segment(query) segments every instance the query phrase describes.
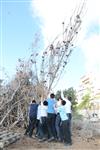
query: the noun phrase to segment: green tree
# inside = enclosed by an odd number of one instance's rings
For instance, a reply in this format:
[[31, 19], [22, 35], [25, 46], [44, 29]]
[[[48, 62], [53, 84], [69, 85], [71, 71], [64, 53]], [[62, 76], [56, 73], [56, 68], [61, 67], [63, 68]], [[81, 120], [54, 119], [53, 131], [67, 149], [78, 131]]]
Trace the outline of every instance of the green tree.
[[58, 99], [61, 95], [61, 91], [59, 89], [56, 93], [55, 98]]
[[85, 109], [88, 116], [89, 119], [90, 117], [88, 109], [92, 108], [91, 107], [91, 103], [90, 102], [91, 98], [90, 100], [90, 94], [88, 93], [82, 97], [82, 101], [78, 106], [77, 108], [81, 110], [84, 109]]
[[90, 106], [90, 94], [87, 94], [82, 97], [82, 101], [78, 106], [79, 109], [88, 109]]

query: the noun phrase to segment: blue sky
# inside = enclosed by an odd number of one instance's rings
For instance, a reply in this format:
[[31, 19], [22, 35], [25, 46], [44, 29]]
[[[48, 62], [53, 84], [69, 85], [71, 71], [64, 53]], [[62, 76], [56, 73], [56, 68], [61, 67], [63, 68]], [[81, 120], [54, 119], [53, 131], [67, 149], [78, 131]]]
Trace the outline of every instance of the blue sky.
[[[56, 32], [56, 27], [60, 27], [61, 26], [55, 24], [53, 19], [56, 19], [51, 16], [50, 18], [51, 12], [49, 14], [49, 10], [50, 9], [46, 10], [46, 7], [49, 4], [53, 4], [55, 2], [51, 0], [48, 4], [47, 5], [46, 1], [46, 0], [39, 1], [41, 0], [24, 1], [26, 0], [17, 0], [9, 1], [1, 0], [0, 3], [1, 12], [0, 15], [1, 20], [0, 27], [1, 31], [0, 32], [1, 33], [0, 40], [2, 44], [1, 43], [0, 52], [0, 66], [5, 68], [5, 72], [7, 72], [8, 76], [12, 77], [14, 75], [17, 63], [18, 58], [22, 58], [27, 59], [31, 53], [32, 51], [32, 42], [34, 41], [35, 35], [37, 32], [39, 35], [40, 39], [38, 45], [38, 47], [33, 51], [40, 51], [47, 43], [48, 42], [44, 39], [48, 39], [49, 43], [58, 33], [58, 29]], [[100, 24], [99, 24], [97, 19], [96, 18], [94, 22], [91, 18], [89, 21], [93, 23], [88, 23], [86, 24], [86, 20], [84, 25], [86, 25], [81, 32], [83, 37], [85, 37], [78, 43], [84, 43], [84, 45], [76, 47], [71, 56], [64, 77], [66, 80], [66, 87], [75, 86], [79, 84], [79, 80], [86, 72], [87, 71], [86, 64], [90, 62], [91, 64], [91, 61], [87, 54], [87, 51], [83, 51], [81, 50], [85, 48], [86, 50], [90, 48], [86, 41], [85, 42], [86, 38], [88, 42], [93, 35], [99, 36], [100, 34], [99, 30], [100, 28]], [[56, 14], [56, 18], [60, 18], [60, 21], [66, 16], [63, 11], [63, 13], [59, 13], [62, 15]], [[62, 80], [58, 83], [60, 83], [58, 87], [62, 84]], [[56, 33], [53, 36], [53, 32], [50, 31], [52, 30]], [[53, 26], [49, 23], [53, 21]], [[69, 6], [65, 5], [63, 5], [62, 8], [66, 6], [67, 7]], [[85, 31], [85, 35], [83, 36], [84, 30]], [[53, 8], [52, 10], [52, 15], [53, 13]]]
[[[30, 48], [32, 47], [32, 43], [34, 39], [34, 37], [37, 32], [41, 32], [39, 25], [39, 21], [38, 18], [33, 18], [31, 12], [30, 6], [30, 2], [21, 2], [15, 1], [17, 2], [13, 2], [7, 1], [9, 2], [3, 1], [2, 4], [2, 20], [1, 18], [2, 24], [2, 58], [3, 56], [2, 64], [10, 75], [14, 73], [15, 71], [16, 66], [18, 58], [28, 58], [32, 50]], [[40, 44], [42, 45], [42, 39]]]

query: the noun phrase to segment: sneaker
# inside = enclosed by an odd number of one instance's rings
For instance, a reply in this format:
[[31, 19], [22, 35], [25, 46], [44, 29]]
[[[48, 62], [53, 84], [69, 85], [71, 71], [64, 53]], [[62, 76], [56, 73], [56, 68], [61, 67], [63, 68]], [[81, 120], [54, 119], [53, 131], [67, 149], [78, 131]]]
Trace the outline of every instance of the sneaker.
[[47, 140], [45, 137], [41, 139], [39, 139], [39, 142], [42, 142]]
[[63, 143], [63, 140], [59, 138], [57, 141]]
[[48, 139], [48, 142], [50, 142], [56, 139], [53, 137], [52, 137]]
[[65, 146], [71, 146], [73, 144], [71, 143], [64, 143]]
[[38, 137], [38, 134], [36, 134], [35, 137]]
[[29, 136], [29, 138], [35, 139], [35, 137], [33, 136]]

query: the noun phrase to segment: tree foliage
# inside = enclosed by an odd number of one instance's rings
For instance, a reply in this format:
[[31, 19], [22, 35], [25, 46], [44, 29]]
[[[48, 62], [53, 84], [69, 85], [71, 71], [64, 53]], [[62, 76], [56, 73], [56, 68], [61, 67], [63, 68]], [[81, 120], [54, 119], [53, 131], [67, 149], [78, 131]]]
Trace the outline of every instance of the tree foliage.
[[57, 100], [60, 96], [61, 98], [61, 91], [59, 89], [56, 93], [55, 97]]
[[72, 102], [72, 108], [75, 109], [77, 102], [76, 90], [72, 87], [71, 87], [69, 88], [66, 90], [66, 89], [63, 91], [64, 97], [68, 97], [68, 96], [72, 98], [71, 104]]
[[82, 102], [78, 105], [78, 109], [88, 109], [90, 106], [90, 94], [87, 94], [82, 97]]
[[82, 98], [82, 102], [78, 105], [77, 109], [82, 110], [82, 109], [87, 111], [86, 112], [86, 113], [88, 117], [88, 119], [90, 119], [90, 115], [89, 110], [91, 109], [91, 105], [90, 100], [91, 100], [90, 93], [85, 94]]

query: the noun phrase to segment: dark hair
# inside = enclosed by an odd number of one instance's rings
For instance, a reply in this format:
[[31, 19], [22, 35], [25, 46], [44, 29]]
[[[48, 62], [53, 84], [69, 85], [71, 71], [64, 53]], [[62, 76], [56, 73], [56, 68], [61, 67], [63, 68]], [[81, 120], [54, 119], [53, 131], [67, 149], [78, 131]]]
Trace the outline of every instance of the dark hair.
[[55, 97], [54, 93], [51, 93], [50, 96], [50, 98], [55, 98]]
[[72, 97], [70, 96], [68, 96], [68, 100], [71, 101], [72, 99]]
[[32, 103], [36, 103], [36, 100], [32, 100]]
[[43, 105], [48, 106], [48, 102], [45, 100], [43, 103]]
[[63, 99], [61, 102], [62, 105], [65, 105], [66, 103], [65, 99], [64, 101]]

